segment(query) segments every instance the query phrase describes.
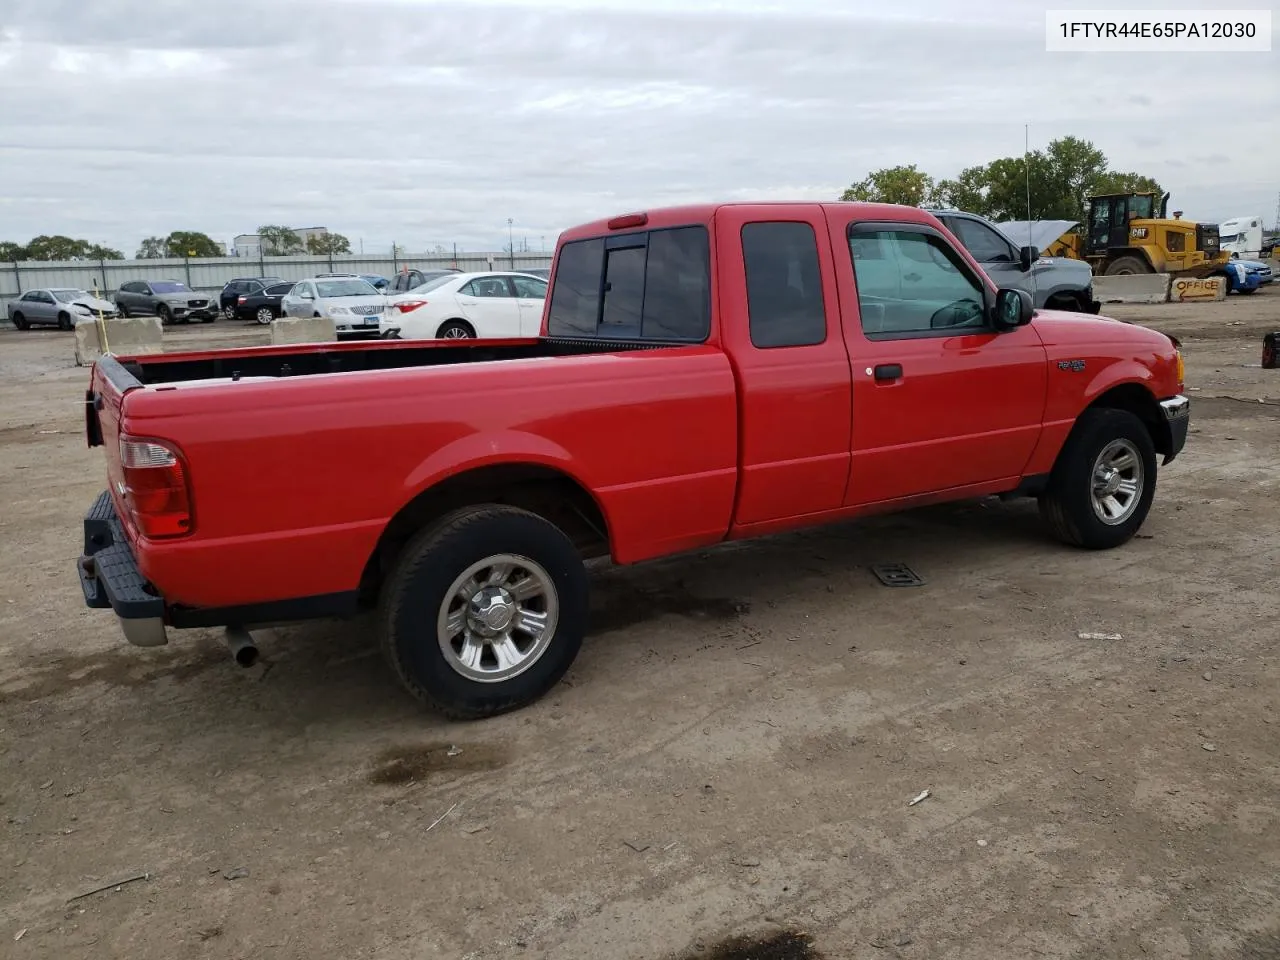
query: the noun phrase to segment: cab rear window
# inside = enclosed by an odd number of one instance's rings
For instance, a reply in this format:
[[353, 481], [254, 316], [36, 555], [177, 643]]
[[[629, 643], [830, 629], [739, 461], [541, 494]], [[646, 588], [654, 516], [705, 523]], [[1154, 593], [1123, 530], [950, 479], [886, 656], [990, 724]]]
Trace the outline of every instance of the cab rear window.
[[548, 335], [558, 337], [655, 340], [659, 341], [702, 342], [710, 330], [710, 266], [708, 233], [704, 226], [690, 226], [602, 237], [568, 243], [561, 247], [548, 315]]

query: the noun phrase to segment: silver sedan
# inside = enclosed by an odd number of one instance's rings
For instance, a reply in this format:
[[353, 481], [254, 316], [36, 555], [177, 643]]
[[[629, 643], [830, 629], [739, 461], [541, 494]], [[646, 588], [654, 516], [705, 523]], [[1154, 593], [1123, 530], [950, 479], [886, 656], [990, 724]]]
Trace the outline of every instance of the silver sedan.
[[116, 316], [116, 308], [110, 301], [98, 298], [86, 291], [73, 288], [46, 288], [28, 291], [18, 298], [7, 303], [6, 308], [7, 318], [20, 330], [25, 330], [34, 325], [54, 325], [63, 330], [70, 330], [78, 320], [95, 318], [100, 314], [109, 320]]

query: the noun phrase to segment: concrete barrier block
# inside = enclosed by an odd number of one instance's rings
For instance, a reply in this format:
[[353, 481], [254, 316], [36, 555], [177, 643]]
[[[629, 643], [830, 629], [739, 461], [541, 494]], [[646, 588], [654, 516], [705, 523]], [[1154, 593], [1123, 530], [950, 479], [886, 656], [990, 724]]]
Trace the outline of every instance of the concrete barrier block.
[[107, 344], [102, 343], [98, 319], [79, 319], [74, 328], [74, 351], [76, 364], [80, 366], [90, 365], [106, 352], [116, 356], [130, 356], [161, 353], [163, 349], [162, 324], [158, 317], [133, 317], [104, 320]]
[[334, 322], [328, 318], [294, 318], [282, 317], [271, 322], [271, 341], [272, 345], [337, 341], [337, 336]]
[[1093, 281], [1094, 297], [1102, 303], [1127, 303], [1146, 304], [1167, 302], [1169, 297], [1171, 278], [1169, 274], [1140, 274], [1120, 276], [1096, 276]]
[[1216, 276], [1207, 278], [1177, 278], [1172, 281], [1170, 292], [1170, 302], [1186, 302], [1219, 301], [1226, 299], [1227, 283], [1223, 277]]

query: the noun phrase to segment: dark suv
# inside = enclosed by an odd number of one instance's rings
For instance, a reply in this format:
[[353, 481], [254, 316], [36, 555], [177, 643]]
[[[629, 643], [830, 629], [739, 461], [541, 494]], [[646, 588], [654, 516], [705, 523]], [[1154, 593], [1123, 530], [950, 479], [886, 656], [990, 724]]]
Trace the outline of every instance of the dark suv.
[[257, 277], [253, 278], [234, 278], [225, 285], [219, 296], [219, 308], [221, 315], [228, 319], [234, 319], [238, 300], [242, 297], [247, 297], [262, 293], [268, 286], [282, 282], [282, 278], [276, 277]]
[[404, 293], [437, 278], [463, 272], [457, 269], [449, 268], [438, 268], [436, 269], [403, 269], [396, 273], [390, 284], [382, 291], [388, 294]]

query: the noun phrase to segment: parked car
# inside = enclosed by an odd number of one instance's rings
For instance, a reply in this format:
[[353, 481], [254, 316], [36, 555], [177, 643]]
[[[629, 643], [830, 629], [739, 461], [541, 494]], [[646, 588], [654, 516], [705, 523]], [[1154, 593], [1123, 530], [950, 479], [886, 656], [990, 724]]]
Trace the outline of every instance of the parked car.
[[391, 282], [386, 278], [376, 274], [365, 274], [345, 272], [316, 273], [316, 278], [323, 278], [328, 279], [346, 277], [357, 277], [365, 280], [380, 291], [385, 291]]
[[533, 268], [522, 268], [521, 273], [539, 278], [545, 280], [550, 280], [550, 268], [535, 267]]
[[1032, 294], [1037, 308], [1069, 310], [1097, 314], [1101, 305], [1093, 296], [1093, 269], [1084, 261], [1043, 256], [1040, 251], [1046, 249], [1072, 225], [1065, 221], [1010, 222], [998, 225], [976, 214], [955, 210], [931, 210], [980, 263], [997, 286], [1017, 287]]
[[538, 336], [548, 284], [544, 280], [521, 273], [499, 272], [450, 274], [435, 279], [407, 293], [391, 295], [380, 325], [380, 335], [385, 338], [420, 339], [512, 338]]
[[1223, 267], [1219, 274], [1225, 279], [1228, 293], [1251, 294], [1273, 279], [1270, 266], [1260, 261], [1233, 259]]
[[237, 314], [235, 308], [240, 298], [260, 293], [270, 285], [282, 282], [282, 277], [270, 277], [234, 278], [226, 283], [219, 295], [218, 304], [221, 315], [228, 319], [234, 319]]
[[208, 297], [191, 290], [185, 283], [175, 280], [132, 281], [122, 284], [117, 291], [115, 298], [116, 308], [121, 316], [152, 315], [158, 316], [164, 324], [181, 323], [197, 320], [207, 323], [214, 321], [218, 312], [217, 303]]
[[452, 268], [432, 269], [421, 270], [405, 268], [396, 273], [395, 277], [391, 279], [390, 284], [385, 292], [391, 294], [407, 292], [441, 276], [461, 274], [462, 270]]
[[[98, 360], [84, 409], [88, 442], [104, 451], [108, 484], [83, 521], [85, 549], [75, 567], [88, 607], [112, 609], [135, 645], [163, 645], [172, 629], [226, 625], [234, 650], [252, 650], [253, 625], [381, 609], [382, 648], [410, 694], [455, 718], [491, 715], [529, 703], [557, 685], [580, 649], [588, 619], [589, 556], [629, 564], [756, 536], [931, 503], [995, 495], [1038, 497], [1049, 528], [1068, 545], [1115, 548], [1135, 535], [1153, 506], [1159, 457], [1169, 464], [1186, 442], [1190, 412], [1178, 343], [1155, 329], [1072, 312], [1036, 310], [1025, 290], [997, 287], [933, 215], [917, 208], [849, 203], [687, 205], [586, 224], [561, 234], [541, 336], [515, 342], [325, 343]], [[245, 496], [245, 470], [252, 467], [254, 489], [288, 491], [274, 498]]]
[[54, 325], [63, 330], [71, 330], [77, 320], [96, 317], [100, 312], [105, 319], [113, 319], [116, 315], [116, 309], [111, 301], [96, 297], [84, 290], [72, 288], [47, 288], [28, 291], [5, 305], [7, 318], [18, 330], [25, 330], [34, 325]]
[[282, 314], [292, 317], [328, 317], [333, 320], [339, 339], [377, 336], [381, 317], [386, 309], [387, 297], [380, 293], [367, 281], [359, 277], [312, 278], [298, 282], [281, 300]]
[[284, 313], [281, 303], [284, 296], [296, 285], [290, 281], [283, 281], [247, 295], [241, 295], [233, 305], [232, 312], [234, 318], [243, 321], [252, 320], [266, 326]]

